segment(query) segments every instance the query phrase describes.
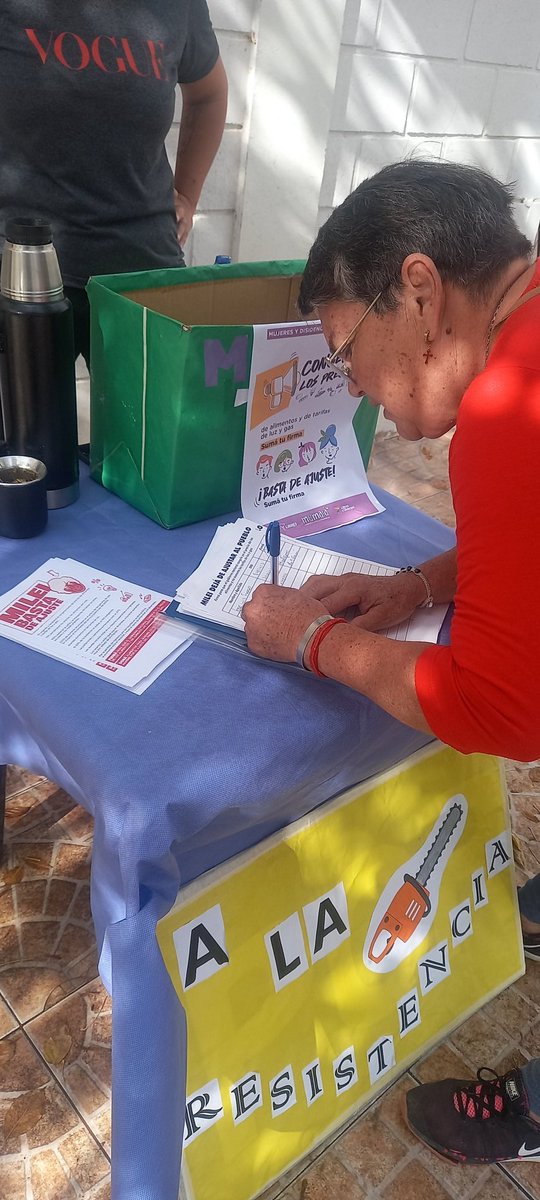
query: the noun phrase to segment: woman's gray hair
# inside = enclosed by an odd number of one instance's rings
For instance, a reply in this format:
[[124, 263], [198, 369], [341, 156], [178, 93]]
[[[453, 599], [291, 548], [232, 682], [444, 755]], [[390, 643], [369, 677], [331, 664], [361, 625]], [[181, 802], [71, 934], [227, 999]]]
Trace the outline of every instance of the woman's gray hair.
[[532, 245], [517, 227], [512, 213], [513, 191], [482, 170], [468, 166], [435, 161], [411, 160], [391, 164], [363, 182], [332, 214], [320, 230], [310, 252], [299, 292], [298, 308], [305, 317], [321, 304], [336, 300], [371, 302], [379, 292], [383, 293], [374, 311], [381, 313], [395, 308], [401, 287], [401, 265], [410, 253], [422, 253], [432, 258], [443, 280], [465, 289], [478, 299], [488, 293], [511, 261], [531, 255]]

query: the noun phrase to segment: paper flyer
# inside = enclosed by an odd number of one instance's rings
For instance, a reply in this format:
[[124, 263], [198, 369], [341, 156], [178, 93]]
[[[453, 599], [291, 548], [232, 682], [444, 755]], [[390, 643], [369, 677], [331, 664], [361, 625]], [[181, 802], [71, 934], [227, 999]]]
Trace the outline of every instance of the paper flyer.
[[261, 524], [278, 519], [283, 533], [295, 537], [335, 528], [384, 510], [370, 489], [352, 423], [358, 401], [349, 394], [346, 379], [326, 364], [328, 349], [319, 321], [255, 326], [252, 362], [248, 395], [241, 499], [243, 516]]
[[116, 578], [75, 560], [50, 559], [19, 584], [0, 597], [0, 635], [135, 692], [140, 695], [190, 643], [192, 638], [163, 620], [163, 613], [169, 603], [169, 597]]

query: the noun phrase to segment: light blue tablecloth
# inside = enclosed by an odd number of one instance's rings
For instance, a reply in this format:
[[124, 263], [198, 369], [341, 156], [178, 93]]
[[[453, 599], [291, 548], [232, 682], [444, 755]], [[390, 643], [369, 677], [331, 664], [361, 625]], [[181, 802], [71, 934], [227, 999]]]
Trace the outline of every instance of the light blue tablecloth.
[[[394, 765], [428, 741], [426, 737], [399, 724], [369, 702], [340, 686], [256, 660], [199, 640], [140, 697], [0, 638], [0, 762], [17, 763], [58, 783], [95, 816], [92, 874], [92, 904], [103, 980], [113, 997], [113, 1200], [177, 1200], [183, 1117], [182, 1065], [186, 1058], [183, 1014], [162, 963], [155, 937], [155, 921], [171, 907], [180, 886], [356, 783]], [[0, 538], [0, 591], [5, 592], [51, 556], [71, 557], [168, 595], [195, 568], [221, 518], [166, 532], [84, 476], [80, 502], [51, 514], [45, 534], [24, 543]], [[378, 492], [387, 512], [316, 539], [323, 545], [397, 566], [419, 562], [453, 545], [453, 532], [387, 494]]]

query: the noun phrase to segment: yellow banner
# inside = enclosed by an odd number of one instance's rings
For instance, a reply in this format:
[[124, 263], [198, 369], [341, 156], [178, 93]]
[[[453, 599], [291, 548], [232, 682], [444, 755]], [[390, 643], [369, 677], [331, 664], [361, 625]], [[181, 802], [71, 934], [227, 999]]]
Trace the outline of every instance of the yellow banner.
[[524, 972], [523, 954], [516, 900], [506, 796], [498, 760], [480, 755], [464, 756], [438, 745], [410, 758], [397, 769], [348, 792], [182, 891], [173, 910], [158, 925], [159, 944], [188, 1021], [188, 1071], [183, 1182], [190, 1200], [247, 1199], [258, 1194], [484, 1002]]

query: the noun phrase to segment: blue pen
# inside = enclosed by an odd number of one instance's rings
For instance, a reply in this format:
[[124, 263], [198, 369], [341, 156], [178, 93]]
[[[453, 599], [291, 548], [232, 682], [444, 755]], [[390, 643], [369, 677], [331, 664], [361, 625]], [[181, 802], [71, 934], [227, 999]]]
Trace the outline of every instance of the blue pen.
[[278, 585], [278, 569], [280, 550], [280, 543], [281, 537], [279, 521], [272, 521], [267, 526], [265, 539], [266, 543], [266, 547], [272, 559], [272, 584]]

